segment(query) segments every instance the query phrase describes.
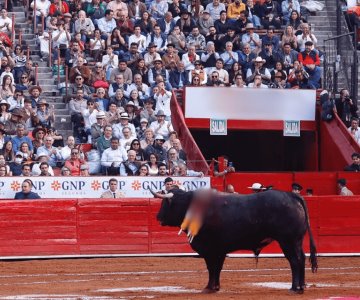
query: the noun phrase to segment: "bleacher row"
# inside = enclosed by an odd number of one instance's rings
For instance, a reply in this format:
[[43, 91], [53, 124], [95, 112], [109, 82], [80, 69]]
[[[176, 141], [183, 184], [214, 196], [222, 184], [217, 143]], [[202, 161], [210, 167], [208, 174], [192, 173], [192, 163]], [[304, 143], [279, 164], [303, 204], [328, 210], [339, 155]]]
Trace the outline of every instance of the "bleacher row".
[[[102, 152], [111, 147], [110, 136], [105, 136], [105, 126], [110, 126], [114, 136], [120, 140], [121, 148], [129, 149], [136, 140], [148, 148], [136, 150], [135, 166], [130, 172], [136, 174], [142, 163], [150, 159], [152, 152], [157, 154], [157, 163], [166, 163], [167, 173], [176, 174], [179, 170], [170, 170], [168, 151], [175, 148], [177, 155], [176, 165], [185, 161], [178, 146], [174, 147], [174, 142], [177, 138], [176, 133], [172, 134], [170, 101], [171, 97], [170, 90], [190, 85], [221, 86], [226, 85], [241, 88], [247, 86], [265, 88], [316, 88], [316, 85], [309, 85], [315, 69], [305, 59], [316, 60], [314, 64], [319, 65], [319, 52], [313, 49], [317, 40], [298, 11], [286, 24], [281, 8], [284, 2], [269, 1], [251, 6], [251, 1], [246, 5], [237, 1], [226, 6], [217, 0], [208, 3], [196, 1], [195, 7], [190, 3], [159, 0], [141, 2], [97, 1], [78, 3], [55, 0], [54, 2], [36, 0], [25, 4], [25, 10], [33, 10], [34, 33], [38, 33], [41, 59], [47, 61], [58, 78], [59, 88], [69, 106], [76, 144], [87, 144], [99, 149], [99, 138], [104, 143]], [[8, 84], [5, 100], [10, 106], [6, 108], [11, 111], [3, 125], [5, 135], [17, 135], [16, 123], [24, 123], [28, 129], [36, 127], [35, 150], [30, 155], [34, 161], [43, 156], [36, 152], [38, 148], [45, 147], [45, 153], [54, 151], [55, 158], [50, 159], [53, 168], [71, 158], [57, 156], [57, 149], [46, 146], [45, 137], [51, 136], [60, 148], [66, 138], [58, 136], [53, 127], [56, 112], [42, 95], [41, 82], [36, 86], [36, 70], [25, 66], [29, 59], [23, 48], [19, 47], [8, 59], [13, 68], [13, 81], [16, 85]], [[80, 175], [81, 166], [87, 163], [78, 159], [73, 175]], [[14, 162], [18, 149], [10, 155], [4, 150], [5, 160]], [[113, 160], [116, 165], [130, 158], [122, 154]], [[313, 43], [304, 55], [298, 54], [295, 49], [304, 51], [306, 41]], [[253, 22], [257, 13], [262, 23], [254, 29]], [[33, 81], [29, 82], [29, 71], [34, 72]], [[288, 43], [291, 49], [288, 54], [283, 49]], [[45, 129], [43, 137], [38, 137], [41, 127]], [[162, 140], [168, 144], [167, 148], [160, 147]], [[68, 152], [72, 152], [73, 142], [70, 142]], [[209, 34], [215, 28], [217, 35]], [[128, 128], [130, 132], [130, 137], [125, 134]], [[300, 78], [295, 77], [295, 70], [299, 74]], [[102, 159], [101, 150], [97, 160]], [[298, 58], [304, 61], [297, 65]], [[6, 67], [2, 60], [2, 71]], [[7, 15], [4, 8], [1, 15]], [[0, 20], [0, 30], [3, 20], [3, 16]], [[62, 75], [65, 82], [60, 83]], [[28, 78], [22, 78], [26, 72]], [[290, 84], [291, 75], [294, 81]]]

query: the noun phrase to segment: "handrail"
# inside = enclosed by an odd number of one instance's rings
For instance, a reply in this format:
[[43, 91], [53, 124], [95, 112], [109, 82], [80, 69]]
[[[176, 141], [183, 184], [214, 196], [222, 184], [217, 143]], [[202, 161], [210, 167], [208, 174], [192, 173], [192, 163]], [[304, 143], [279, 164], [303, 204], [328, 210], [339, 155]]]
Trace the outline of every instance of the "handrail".
[[28, 45], [27, 47], [27, 60], [29, 60], [30, 56], [30, 49]]
[[35, 81], [36, 85], [39, 85], [38, 76], [38, 66], [36, 63], [35, 68]]
[[37, 0], [33, 1], [34, 5], [33, 10], [33, 19], [34, 33], [36, 36], [37, 32], [37, 27], [36, 12], [36, 1]]
[[330, 40], [338, 39], [338, 38], [354, 34], [354, 32], [350, 32], [350, 33], [343, 34], [331, 37], [332, 38], [324, 39], [324, 42], [326, 42]]
[[22, 30], [20, 27], [19, 31], [19, 35], [18, 42], [19, 40], [19, 45], [22, 45], [22, 33], [23, 35]]
[[[11, 36], [11, 48], [14, 49], [15, 37], [15, 16], [16, 15], [12, 14], [12, 21]], [[5, 4], [7, 1], [5, 0]]]
[[[65, 65], [65, 91], [66, 89], [65, 94], [66, 92], [65, 96], [68, 97], [68, 80], [69, 72], [68, 67], [69, 66]], [[60, 52], [59, 54], [59, 63], [60, 61]]]

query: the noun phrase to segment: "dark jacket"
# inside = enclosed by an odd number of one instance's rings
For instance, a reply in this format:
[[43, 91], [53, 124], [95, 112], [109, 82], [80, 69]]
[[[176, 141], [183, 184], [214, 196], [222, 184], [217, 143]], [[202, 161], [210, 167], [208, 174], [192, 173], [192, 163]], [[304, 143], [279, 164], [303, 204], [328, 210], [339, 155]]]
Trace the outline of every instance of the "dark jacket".
[[41, 197], [36, 193], [32, 192], [28, 193], [18, 192], [17, 194], [16, 192], [14, 199], [41, 199]]
[[178, 70], [174, 70], [170, 72], [169, 79], [170, 83], [173, 88], [179, 88], [180, 79], [181, 77], [182, 82], [182, 86], [188, 85], [190, 84], [189, 79], [189, 71], [179, 72]]

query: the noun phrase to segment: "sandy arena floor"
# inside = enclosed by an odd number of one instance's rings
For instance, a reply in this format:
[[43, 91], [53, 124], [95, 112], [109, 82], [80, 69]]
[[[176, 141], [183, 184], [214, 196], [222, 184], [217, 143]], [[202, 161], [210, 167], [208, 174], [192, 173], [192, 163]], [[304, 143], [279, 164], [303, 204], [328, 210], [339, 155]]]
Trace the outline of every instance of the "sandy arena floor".
[[216, 294], [207, 295], [199, 294], [207, 282], [207, 271], [203, 259], [190, 257], [167, 257], [151, 258], [65, 259], [20, 261], [0, 261], [0, 299], [180, 299], [214, 299], [218, 300], [229, 299], [326, 299], [333, 297], [345, 297], [339, 299], [360, 299], [360, 258], [355, 257], [343, 258], [319, 258], [319, 270], [317, 274], [312, 274], [307, 263], [306, 276], [308, 286], [304, 295], [291, 295], [287, 292], [290, 287], [290, 272], [287, 260], [280, 258], [260, 258], [257, 268], [254, 259], [246, 258], [227, 258], [222, 272], [221, 291]]

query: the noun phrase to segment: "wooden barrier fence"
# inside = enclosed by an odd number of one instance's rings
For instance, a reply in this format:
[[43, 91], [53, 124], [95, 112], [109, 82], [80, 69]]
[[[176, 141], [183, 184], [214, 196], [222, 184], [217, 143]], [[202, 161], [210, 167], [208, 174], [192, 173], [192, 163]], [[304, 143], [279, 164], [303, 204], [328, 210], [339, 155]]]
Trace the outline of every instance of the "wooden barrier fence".
[[[146, 199], [123, 199], [119, 200], [109, 199], [96, 200], [92, 199], [56, 200], [5, 200], [0, 202], [0, 257], [71, 255], [128, 254], [192, 253], [185, 235], [177, 236], [178, 228], [166, 227], [161, 227], [155, 217], [160, 206], [160, 200]], [[360, 196], [347, 197], [333, 196], [315, 196], [306, 198], [309, 210], [311, 225], [319, 253], [360, 253]], [[264, 249], [263, 253], [280, 253], [279, 247], [274, 243]], [[306, 238], [304, 244], [305, 251], [309, 252], [308, 239]]]

